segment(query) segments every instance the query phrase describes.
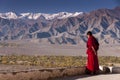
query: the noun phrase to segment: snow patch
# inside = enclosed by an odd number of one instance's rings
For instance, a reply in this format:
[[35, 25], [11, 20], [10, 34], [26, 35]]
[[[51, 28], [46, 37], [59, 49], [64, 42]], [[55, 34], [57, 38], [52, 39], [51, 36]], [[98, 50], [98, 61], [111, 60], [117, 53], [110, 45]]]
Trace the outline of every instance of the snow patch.
[[0, 13], [0, 17], [6, 19], [31, 19], [35, 20], [39, 18], [40, 18], [40, 16], [46, 17], [44, 18], [47, 20], [58, 19], [62, 19], [70, 17], [74, 17], [80, 15], [84, 14], [82, 13], [84, 12], [77, 12], [73, 13], [63, 12], [51, 14], [41, 13], [21, 13], [18, 15], [16, 15], [16, 14], [12, 12], [7, 12], [9, 13]]

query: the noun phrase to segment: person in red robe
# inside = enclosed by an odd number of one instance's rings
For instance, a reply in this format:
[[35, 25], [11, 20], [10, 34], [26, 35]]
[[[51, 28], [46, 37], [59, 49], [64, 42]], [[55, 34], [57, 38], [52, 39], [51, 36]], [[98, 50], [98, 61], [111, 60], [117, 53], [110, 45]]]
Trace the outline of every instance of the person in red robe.
[[99, 48], [99, 44], [95, 37], [93, 36], [91, 31], [88, 31], [87, 34], [88, 39], [87, 44], [87, 56], [88, 54], [87, 60], [87, 64], [86, 68], [89, 72], [91, 74], [96, 74], [96, 71], [97, 73], [99, 69], [98, 56], [97, 52]]

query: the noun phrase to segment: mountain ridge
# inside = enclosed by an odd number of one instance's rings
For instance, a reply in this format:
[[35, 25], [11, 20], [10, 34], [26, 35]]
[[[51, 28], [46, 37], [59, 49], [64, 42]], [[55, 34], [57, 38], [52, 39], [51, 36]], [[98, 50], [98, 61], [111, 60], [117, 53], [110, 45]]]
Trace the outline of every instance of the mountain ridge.
[[47, 20], [51, 20], [57, 18], [57, 19], [61, 19], [70, 17], [74, 17], [80, 15], [84, 14], [82, 13], [84, 12], [78, 12], [72, 13], [66, 12], [62, 12], [50, 14], [42, 13], [23, 13], [17, 14], [13, 12], [8, 12], [6, 13], [0, 13], [0, 17], [6, 19], [22, 19], [26, 18], [27, 19], [31, 19], [35, 20], [41, 17], [42, 16]]
[[[26, 15], [30, 15], [26, 13], [25, 17], [21, 19], [20, 17], [20, 19], [0, 18], [0, 39], [1, 41], [8, 40], [16, 40], [29, 39], [32, 41], [43, 42], [53, 44], [81, 44], [85, 43], [87, 39], [86, 36], [87, 31], [92, 31], [96, 38], [98, 38], [99, 42], [102, 44], [119, 44], [120, 42], [120, 7], [117, 7], [113, 9], [100, 9], [92, 11], [88, 13], [83, 13], [82, 11], [80, 15], [80, 13], [74, 13], [74, 15], [69, 13], [65, 12], [62, 13], [62, 16], [56, 16], [58, 17], [51, 15], [54, 16], [46, 19], [45, 16], [40, 16], [37, 18], [29, 18], [28, 20], [28, 16], [26, 19]], [[11, 14], [15, 16], [15, 15], [11, 13]], [[68, 16], [65, 16], [66, 15]]]

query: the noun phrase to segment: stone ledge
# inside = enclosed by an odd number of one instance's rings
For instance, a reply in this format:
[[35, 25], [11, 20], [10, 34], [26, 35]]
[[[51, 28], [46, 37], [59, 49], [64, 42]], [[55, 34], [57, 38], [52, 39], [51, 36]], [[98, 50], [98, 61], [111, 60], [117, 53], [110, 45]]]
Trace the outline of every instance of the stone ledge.
[[73, 67], [69, 68], [55, 68], [41, 69], [28, 70], [24, 71], [11, 71], [13, 72], [2, 71], [0, 74], [0, 80], [47, 80], [52, 78], [61, 77], [68, 76], [72, 76], [76, 75], [85, 74], [85, 67]]
[[[84, 75], [85, 73], [85, 67], [72, 67], [68, 68], [54, 68], [40, 69], [29, 70], [23, 71], [19, 71], [5, 72], [1, 72], [0, 75], [0, 80], [49, 80], [53, 78], [68, 76], [69, 76]], [[101, 70], [99, 72], [100, 74], [113, 73], [120, 73], [120, 67], [100, 67]]]

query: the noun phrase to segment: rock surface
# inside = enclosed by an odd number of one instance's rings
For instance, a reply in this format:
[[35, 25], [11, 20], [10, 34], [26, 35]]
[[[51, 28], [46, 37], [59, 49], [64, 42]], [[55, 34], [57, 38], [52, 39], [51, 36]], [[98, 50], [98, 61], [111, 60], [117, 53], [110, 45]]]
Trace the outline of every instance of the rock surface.
[[[108, 67], [102, 67], [101, 69], [100, 75], [101, 74], [103, 75], [90, 76], [92, 75], [85, 75], [85, 67], [78, 67], [62, 68], [47, 68], [49, 69], [45, 68], [47, 69], [36, 67], [37, 68], [30, 66], [32, 67], [25, 67], [24, 69], [24, 66], [16, 66], [18, 67], [12, 66], [13, 67], [7, 66], [5, 66], [1, 68], [0, 73], [0, 80], [32, 80], [30, 79], [35, 80], [51, 80], [49, 79], [54, 80], [75, 80], [73, 79], [77, 80], [81, 79], [86, 80], [90, 79], [95, 80], [95, 79], [100, 80], [100, 79], [103, 80], [107, 80], [105, 79], [109, 77], [107, 76], [112, 76], [115, 77], [115, 78], [116, 79], [112, 79], [112, 80], [116, 80], [120, 79], [120, 75], [118, 78], [118, 74], [116, 78], [116, 77], [115, 73], [114, 75], [110, 74], [111, 75], [106, 75], [106, 74], [111, 72], [108, 72], [109, 68]], [[116, 71], [120, 71], [120, 68], [116, 67], [118, 68], [113, 68], [113, 72], [116, 73], [120, 73], [120, 72], [116, 72]], [[70, 77], [73, 76], [75, 77]], [[104, 78], [99, 78], [102, 77]], [[103, 68], [103, 71], [102, 69]], [[62, 78], [59, 78], [60, 77]]]

